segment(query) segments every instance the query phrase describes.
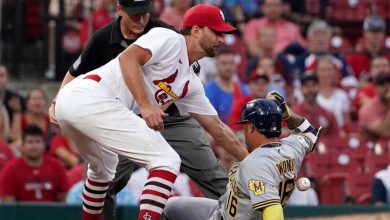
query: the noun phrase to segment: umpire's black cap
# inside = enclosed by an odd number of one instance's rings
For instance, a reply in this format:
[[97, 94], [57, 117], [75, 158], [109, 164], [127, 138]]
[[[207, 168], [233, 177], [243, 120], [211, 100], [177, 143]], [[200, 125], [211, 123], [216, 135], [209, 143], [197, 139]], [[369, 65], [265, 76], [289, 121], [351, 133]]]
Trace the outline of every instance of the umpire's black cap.
[[119, 3], [124, 9], [128, 15], [134, 15], [149, 12], [153, 12], [153, 6], [151, 0], [119, 0]]

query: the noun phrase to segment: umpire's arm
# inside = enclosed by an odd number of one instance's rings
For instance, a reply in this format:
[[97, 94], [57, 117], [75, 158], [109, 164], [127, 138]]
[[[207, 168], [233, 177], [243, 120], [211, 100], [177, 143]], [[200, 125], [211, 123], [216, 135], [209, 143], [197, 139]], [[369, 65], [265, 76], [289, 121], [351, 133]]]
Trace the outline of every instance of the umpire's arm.
[[217, 115], [203, 115], [192, 113], [191, 114], [204, 128], [224, 149], [226, 151], [240, 161], [244, 159], [248, 154], [247, 150], [243, 147], [239, 141], [229, 127], [222, 122]]

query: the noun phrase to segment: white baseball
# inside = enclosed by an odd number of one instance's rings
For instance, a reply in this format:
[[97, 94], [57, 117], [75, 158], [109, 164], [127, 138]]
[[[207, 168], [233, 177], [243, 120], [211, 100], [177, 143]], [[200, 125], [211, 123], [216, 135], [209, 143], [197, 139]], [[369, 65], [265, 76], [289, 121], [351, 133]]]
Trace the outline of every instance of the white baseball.
[[299, 178], [296, 182], [298, 190], [303, 191], [305, 191], [309, 189], [311, 185], [311, 183], [309, 179], [305, 177], [300, 177], [302, 178]]

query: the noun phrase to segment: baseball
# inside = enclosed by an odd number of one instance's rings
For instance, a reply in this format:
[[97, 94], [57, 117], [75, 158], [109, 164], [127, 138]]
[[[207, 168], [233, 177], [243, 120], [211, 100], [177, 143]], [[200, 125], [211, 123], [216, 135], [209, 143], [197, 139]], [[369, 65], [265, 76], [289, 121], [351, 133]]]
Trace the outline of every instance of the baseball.
[[298, 190], [303, 191], [305, 191], [309, 189], [311, 185], [311, 184], [309, 179], [305, 177], [300, 177], [302, 178], [299, 178], [296, 182]]

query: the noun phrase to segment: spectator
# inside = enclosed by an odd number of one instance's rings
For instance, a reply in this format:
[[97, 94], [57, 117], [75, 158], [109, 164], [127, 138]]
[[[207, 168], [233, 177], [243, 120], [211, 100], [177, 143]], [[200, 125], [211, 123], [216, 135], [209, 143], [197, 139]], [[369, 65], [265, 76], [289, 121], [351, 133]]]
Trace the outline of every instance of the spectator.
[[385, 40], [386, 26], [385, 21], [380, 16], [372, 15], [374, 16], [369, 16], [364, 19], [363, 28], [363, 37], [362, 41], [361, 46], [356, 46], [357, 53], [353, 53], [347, 56], [346, 58], [349, 64], [352, 68], [355, 75], [358, 79], [362, 74], [368, 73], [370, 66], [370, 60], [375, 57], [379, 55], [385, 55], [389, 60], [390, 54], [385, 52], [383, 45]]
[[[16, 153], [16, 149], [12, 149], [12, 145], [8, 145], [8, 141], [10, 137], [10, 128], [8, 116], [7, 112], [5, 108], [1, 103], [0, 105], [0, 173], [3, 167], [10, 161], [15, 158], [15, 153], [11, 150], [15, 150]], [[1, 185], [1, 180], [0, 183]]]
[[93, 19], [90, 21], [91, 20], [87, 17], [83, 19], [81, 26], [80, 31], [80, 41], [82, 46], [84, 47], [87, 42], [89, 38], [90, 25], [92, 25], [92, 33], [93, 33], [107, 24], [111, 22], [113, 18], [112, 14], [113, 0], [99, 0], [97, 4], [97, 8], [93, 11], [91, 16], [89, 16]]
[[15, 140], [21, 140], [22, 135], [22, 131], [30, 124], [34, 124], [41, 128], [44, 134], [45, 141], [48, 141], [49, 133], [50, 121], [49, 117], [46, 112], [47, 104], [47, 96], [44, 90], [40, 88], [34, 88], [28, 92], [26, 103], [26, 111], [23, 113], [16, 114], [12, 125], [12, 130]]
[[278, 72], [276, 72], [276, 70], [273, 59], [265, 57], [258, 61], [256, 72], [261, 75], [262, 74], [266, 74], [270, 81], [269, 84], [269, 90], [272, 91], [276, 91], [283, 96], [287, 95], [284, 89], [286, 85], [285, 81], [282, 75]]
[[260, 14], [260, 4], [258, 0], [224, 0], [224, 6], [227, 12], [226, 15], [231, 15], [231, 19], [229, 16], [228, 20], [235, 24], [238, 28], [241, 33], [245, 33], [245, 27], [246, 21]]
[[337, 75], [334, 76], [338, 79], [337, 84], [343, 78], [350, 75], [353, 75], [352, 71], [349, 66], [344, 59], [337, 55], [330, 52], [330, 45], [332, 34], [332, 30], [325, 21], [321, 20], [315, 20], [309, 26], [307, 35], [308, 41], [308, 52], [304, 54], [297, 58], [296, 63], [296, 68], [298, 68], [300, 73], [307, 72], [314, 72], [319, 58], [325, 57], [334, 65], [337, 71]]
[[0, 64], [0, 97], [7, 110], [9, 117], [9, 123], [12, 124], [13, 118], [15, 112], [17, 113], [22, 112], [26, 109], [25, 105], [25, 101], [23, 97], [19, 94], [18, 93], [7, 88], [8, 87], [9, 79], [9, 74], [7, 68], [3, 65]]
[[238, 98], [234, 100], [232, 105], [231, 116], [229, 120], [229, 125], [234, 131], [239, 132], [244, 128], [241, 124], [236, 124], [236, 123], [241, 117], [242, 110], [245, 104], [251, 100], [254, 99], [261, 98], [265, 98], [268, 92], [270, 91], [269, 86], [269, 79], [267, 75], [263, 72], [264, 73], [253, 72], [250, 78], [249, 85], [248, 83], [249, 91], [249, 95]]
[[316, 127], [322, 126], [322, 132], [319, 141], [322, 142], [331, 140], [339, 135], [339, 128], [336, 120], [334, 115], [330, 112], [326, 110], [319, 105], [316, 100], [319, 90], [318, 79], [315, 74], [306, 74], [302, 76], [301, 83], [301, 91], [304, 98], [303, 101], [292, 106], [292, 110], [303, 117], [307, 119]]
[[205, 92], [211, 103], [217, 111], [219, 116], [224, 123], [228, 122], [230, 116], [231, 108], [233, 101], [237, 97], [244, 96], [248, 94], [247, 89], [244, 84], [238, 81], [236, 74], [235, 55], [233, 52], [227, 49], [221, 49], [215, 58], [216, 60], [217, 75], [215, 79], [210, 81], [204, 86]]
[[284, 78], [286, 78], [287, 72], [287, 67], [289, 63], [287, 59], [281, 54], [275, 53], [276, 33], [273, 27], [268, 25], [264, 25], [259, 27], [256, 37], [256, 47], [249, 49], [257, 55], [253, 55], [249, 61], [247, 71], [248, 79], [252, 72], [257, 66], [261, 65], [260, 62], [264, 59], [271, 59], [274, 71], [275, 72], [282, 74]]
[[61, 132], [59, 131], [58, 130], [57, 134], [52, 137], [50, 141], [50, 154], [59, 159], [63, 164], [66, 169], [70, 169], [75, 166], [79, 164], [81, 160], [80, 156], [76, 147], [69, 137], [68, 137], [59, 133]]
[[171, 5], [172, 6], [165, 7], [160, 16], [160, 19], [164, 22], [171, 25], [177, 30], [181, 30], [182, 28], [182, 23], [185, 12], [191, 7], [192, 0], [172, 0]]
[[24, 130], [21, 149], [22, 157], [14, 160], [7, 164], [3, 171], [1, 181], [2, 190], [1, 191], [4, 202], [47, 202], [64, 201], [67, 191], [69, 187], [67, 181], [65, 170], [59, 161], [51, 157], [44, 155], [45, 148], [44, 135], [43, 131], [37, 126], [31, 125]]
[[248, 22], [244, 36], [248, 48], [251, 55], [256, 55], [255, 51], [251, 50], [251, 48], [256, 48], [256, 34], [260, 26], [268, 25], [273, 27], [275, 29], [276, 35], [275, 53], [280, 53], [288, 45], [295, 42], [305, 46], [306, 44], [305, 40], [301, 36], [298, 26], [292, 23], [287, 21], [282, 17], [283, 9], [283, 0], [265, 0], [261, 8], [265, 16], [264, 18], [257, 19], [253, 19]]
[[319, 92], [316, 99], [318, 104], [327, 111], [332, 112], [336, 119], [338, 125], [341, 129], [351, 121], [350, 116], [350, 111], [351, 105], [350, 101], [346, 92], [336, 87], [337, 71], [331, 60], [328, 58], [322, 58], [317, 61], [316, 70], [315, 72], [317, 73], [319, 84]]
[[375, 89], [378, 96], [368, 101], [360, 108], [359, 113], [359, 123], [360, 133], [363, 138], [367, 141], [377, 142], [383, 140], [390, 141], [390, 78], [390, 73], [378, 75], [375, 80]]
[[384, 169], [379, 171], [375, 174], [371, 190], [371, 203], [376, 206], [389, 205], [390, 203], [390, 164], [388, 167]]
[[361, 85], [358, 91], [355, 99], [354, 102], [358, 107], [362, 106], [364, 103], [373, 98], [376, 97], [375, 86], [373, 82], [377, 76], [377, 75], [382, 74], [390, 73], [390, 62], [388, 58], [384, 56], [380, 56], [373, 58], [370, 63], [370, 69], [368, 73], [365, 77], [361, 77], [360, 82]]

